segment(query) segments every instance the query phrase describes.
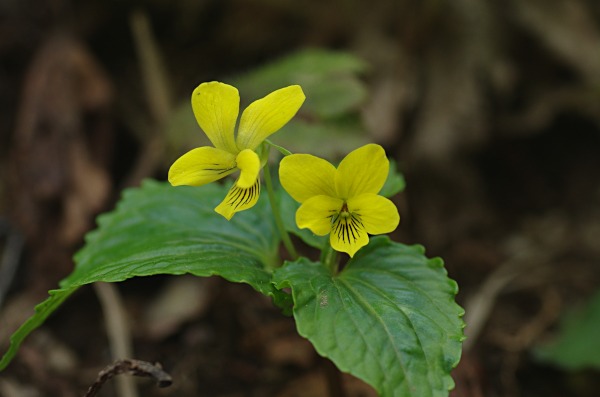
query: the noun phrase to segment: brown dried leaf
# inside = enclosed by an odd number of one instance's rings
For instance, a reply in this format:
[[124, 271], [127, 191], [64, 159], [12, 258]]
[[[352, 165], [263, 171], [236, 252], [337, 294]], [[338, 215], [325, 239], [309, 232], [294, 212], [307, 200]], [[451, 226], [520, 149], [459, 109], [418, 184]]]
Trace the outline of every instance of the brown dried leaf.
[[34, 247], [40, 266], [49, 269], [56, 266], [57, 261], [63, 263], [72, 253], [73, 247], [81, 241], [83, 233], [91, 227], [93, 218], [105, 205], [111, 189], [111, 184], [106, 165], [112, 142], [109, 109], [112, 102], [112, 87], [107, 77], [83, 45], [72, 38], [52, 36], [45, 43], [35, 56], [25, 79], [22, 97], [18, 112], [12, 150], [10, 154], [9, 174], [15, 222], [24, 233], [30, 247]]

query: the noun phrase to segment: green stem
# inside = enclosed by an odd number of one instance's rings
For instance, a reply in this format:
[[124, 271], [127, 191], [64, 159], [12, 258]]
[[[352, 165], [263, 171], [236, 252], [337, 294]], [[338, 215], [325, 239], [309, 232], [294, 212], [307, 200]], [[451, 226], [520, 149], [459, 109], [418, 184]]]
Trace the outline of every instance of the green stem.
[[267, 191], [270, 204], [275, 221], [276, 225], [284, 245], [290, 256], [292, 260], [296, 260], [298, 256], [297, 252], [284, 226], [283, 221], [281, 217], [280, 210], [276, 198], [273, 186], [269, 165], [267, 164], [264, 168], [264, 174]]
[[322, 250], [321, 255], [320, 261], [330, 270], [332, 275], [337, 274], [339, 269], [339, 253], [332, 248], [329, 240], [327, 240]]

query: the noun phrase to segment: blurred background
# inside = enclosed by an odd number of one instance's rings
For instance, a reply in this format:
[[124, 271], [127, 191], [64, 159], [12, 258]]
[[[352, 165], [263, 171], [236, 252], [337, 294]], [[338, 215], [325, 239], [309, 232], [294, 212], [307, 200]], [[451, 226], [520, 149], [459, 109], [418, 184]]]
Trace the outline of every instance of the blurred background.
[[[380, 142], [405, 176], [406, 190], [394, 198], [403, 219], [393, 237], [397, 242], [425, 244], [429, 256], [443, 256], [450, 277], [459, 283], [458, 302], [466, 309], [467, 335], [462, 361], [453, 373], [456, 397], [598, 396], [600, 375], [600, 2], [593, 0], [337, 0], [300, 2], [288, 0], [150, 0], [146, 1], [0, 0], [0, 351], [5, 352], [9, 336], [73, 267], [72, 255], [83, 243], [83, 235], [94, 227], [95, 215], [113, 208], [122, 190], [150, 177], [165, 181], [169, 164], [188, 149], [202, 145], [205, 139], [192, 115], [188, 98], [199, 83], [216, 79], [239, 87], [243, 106], [279, 87], [300, 83], [309, 98], [294, 121], [272, 137], [274, 142], [295, 151], [311, 152], [334, 161], [365, 142]], [[175, 380], [172, 387], [160, 390], [149, 382], [136, 382], [143, 396], [329, 396], [324, 374], [331, 369], [295, 332], [294, 323], [246, 285], [230, 285], [219, 279], [152, 277], [118, 284], [132, 327], [135, 358], [160, 362]], [[101, 305], [93, 288], [82, 288], [47, 323], [27, 339], [13, 363], [0, 376], [0, 397], [81, 396], [102, 368], [112, 361]], [[348, 375], [341, 378], [348, 396], [374, 396], [373, 390]], [[103, 395], [116, 395], [109, 383]]]

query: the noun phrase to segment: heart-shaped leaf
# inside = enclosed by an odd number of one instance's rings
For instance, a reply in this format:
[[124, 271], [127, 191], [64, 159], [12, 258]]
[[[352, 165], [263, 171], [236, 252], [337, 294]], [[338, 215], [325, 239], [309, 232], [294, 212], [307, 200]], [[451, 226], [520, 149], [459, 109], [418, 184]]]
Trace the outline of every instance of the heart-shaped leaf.
[[133, 277], [161, 274], [181, 274], [188, 273], [200, 276], [218, 275], [232, 282], [247, 283], [259, 292], [272, 297], [276, 303], [283, 307], [287, 305], [288, 295], [274, 288], [271, 282], [271, 269], [278, 265], [277, 252], [279, 241], [267, 201], [261, 198], [256, 206], [249, 210], [236, 214], [230, 222], [214, 212], [214, 208], [226, 195], [228, 187], [215, 184], [199, 187], [172, 187], [165, 183], [146, 181], [141, 188], [127, 190], [115, 211], [98, 217], [99, 228], [87, 235], [85, 247], [75, 255], [76, 268], [60, 285], [61, 289], [51, 291], [51, 296], [36, 308], [35, 314], [12, 335], [9, 349], [0, 362], [0, 370], [6, 367], [24, 338], [37, 327], [73, 292], [80, 286], [98, 281], [117, 282]]
[[299, 333], [311, 341], [320, 354], [331, 359], [341, 369], [362, 379], [371, 385], [384, 397], [445, 397], [454, 384], [449, 374], [460, 358], [463, 333], [462, 308], [454, 302], [457, 284], [448, 278], [441, 259], [427, 259], [420, 246], [407, 246], [392, 242], [386, 237], [372, 238], [369, 245], [360, 250], [339, 274], [333, 275], [320, 263], [311, 262], [304, 258], [286, 264], [274, 273], [274, 280], [279, 288], [291, 287], [294, 301], [293, 311]]

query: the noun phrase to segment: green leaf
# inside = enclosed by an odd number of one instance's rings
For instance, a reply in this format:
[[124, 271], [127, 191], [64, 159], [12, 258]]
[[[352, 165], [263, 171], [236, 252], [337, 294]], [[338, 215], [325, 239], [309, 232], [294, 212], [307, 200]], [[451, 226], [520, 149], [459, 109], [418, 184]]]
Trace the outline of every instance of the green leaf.
[[360, 118], [359, 108], [367, 99], [367, 87], [358, 75], [367, 69], [366, 62], [349, 53], [314, 49], [308, 49], [299, 51], [242, 75], [228, 81], [238, 88], [244, 101], [248, 103], [251, 98], [258, 99], [277, 89], [293, 84], [301, 85], [306, 95], [306, 99], [297, 116], [283, 127], [272, 139], [295, 153], [307, 153], [326, 158], [335, 158], [369, 142]]
[[358, 111], [359, 107], [367, 99], [367, 90], [363, 83], [353, 76], [333, 78], [328, 78], [324, 75], [323, 79], [318, 79], [304, 83], [303, 87], [307, 95], [306, 110], [314, 114], [321, 119], [332, 119], [353, 111]]
[[289, 299], [288, 295], [274, 288], [271, 282], [271, 269], [278, 264], [278, 248], [279, 240], [266, 199], [262, 197], [253, 209], [236, 214], [230, 222], [214, 212], [214, 207], [227, 195], [227, 186], [212, 184], [200, 187], [172, 187], [168, 184], [147, 180], [141, 188], [127, 190], [115, 211], [98, 218], [99, 228], [86, 236], [86, 246], [75, 255], [76, 268], [60, 285], [61, 289], [52, 291], [49, 299], [36, 308], [36, 313], [12, 336], [10, 348], [0, 363], [0, 369], [8, 365], [20, 343], [32, 330], [36, 328], [79, 286], [99, 281], [108, 282], [118, 282], [132, 277], [162, 274], [181, 274], [188, 273], [203, 277], [218, 275], [232, 282], [247, 283], [259, 292], [272, 297], [277, 304], [284, 307]]
[[31, 332], [37, 328], [78, 288], [76, 287], [49, 291], [50, 297], [35, 307], [35, 314], [31, 317], [11, 336], [9, 348], [0, 361], [0, 371], [2, 371], [11, 361], [17, 352], [19, 347], [23, 341]]
[[260, 97], [274, 90], [290, 84], [304, 84], [334, 76], [352, 76], [366, 71], [367, 65], [363, 60], [348, 52], [335, 51], [313, 48], [300, 50], [266, 64], [232, 79], [232, 84], [242, 91], [256, 98]]
[[406, 185], [405, 180], [402, 174], [398, 171], [397, 164], [393, 159], [390, 159], [390, 167], [387, 179], [379, 194], [385, 197], [391, 197], [400, 192], [404, 190]]
[[311, 262], [305, 258], [286, 264], [275, 272], [274, 280], [278, 288], [291, 287], [294, 303], [294, 315], [299, 333], [310, 340], [321, 355], [329, 358], [342, 370], [362, 379], [371, 385], [384, 397], [434, 397], [447, 396], [454, 383], [449, 374], [460, 358], [464, 324], [461, 318], [463, 311], [453, 300], [457, 291], [457, 284], [448, 278], [441, 259], [426, 259], [420, 246], [407, 246], [392, 242], [386, 237], [372, 238], [370, 244], [358, 252], [339, 275], [332, 276], [322, 264]]
[[311, 122], [297, 118], [292, 120], [277, 134], [272, 137], [274, 141], [281, 142], [293, 153], [309, 153], [318, 157], [330, 159], [336, 159], [341, 158], [353, 150], [370, 142], [370, 139], [362, 127], [357, 117], [346, 117], [345, 118], [325, 121]]
[[230, 80], [232, 85], [236, 86], [242, 94], [242, 98], [260, 98], [274, 90], [293, 84], [298, 84], [302, 86], [307, 98], [301, 112], [319, 118], [333, 118], [356, 111], [366, 98], [367, 91], [364, 83], [357, 78], [358, 74], [365, 71], [367, 67], [366, 63], [359, 58], [349, 53], [324, 50], [320, 49], [306, 49], [291, 54], [245, 74]]
[[600, 369], [600, 291], [598, 291], [585, 306], [577, 310], [573, 310], [566, 315], [561, 322], [560, 329], [554, 341], [536, 350], [536, 356], [541, 360], [555, 364], [570, 370], [577, 370], [585, 368], [593, 368]]
[[64, 288], [98, 281], [117, 282], [133, 277], [160, 274], [180, 274], [189, 273], [199, 276], [219, 275], [230, 281], [248, 283], [258, 291], [268, 295], [279, 294], [270, 284], [271, 276], [267, 268], [277, 266], [278, 235], [272, 223], [267, 201], [263, 198], [253, 209], [236, 214], [230, 222], [214, 212], [214, 208], [226, 196], [227, 186], [211, 184], [200, 187], [172, 187], [166, 183], [146, 181], [141, 189], [131, 189], [126, 192], [116, 211], [99, 218], [99, 229], [87, 235], [85, 247], [75, 255], [76, 268], [72, 274], [60, 284]]

